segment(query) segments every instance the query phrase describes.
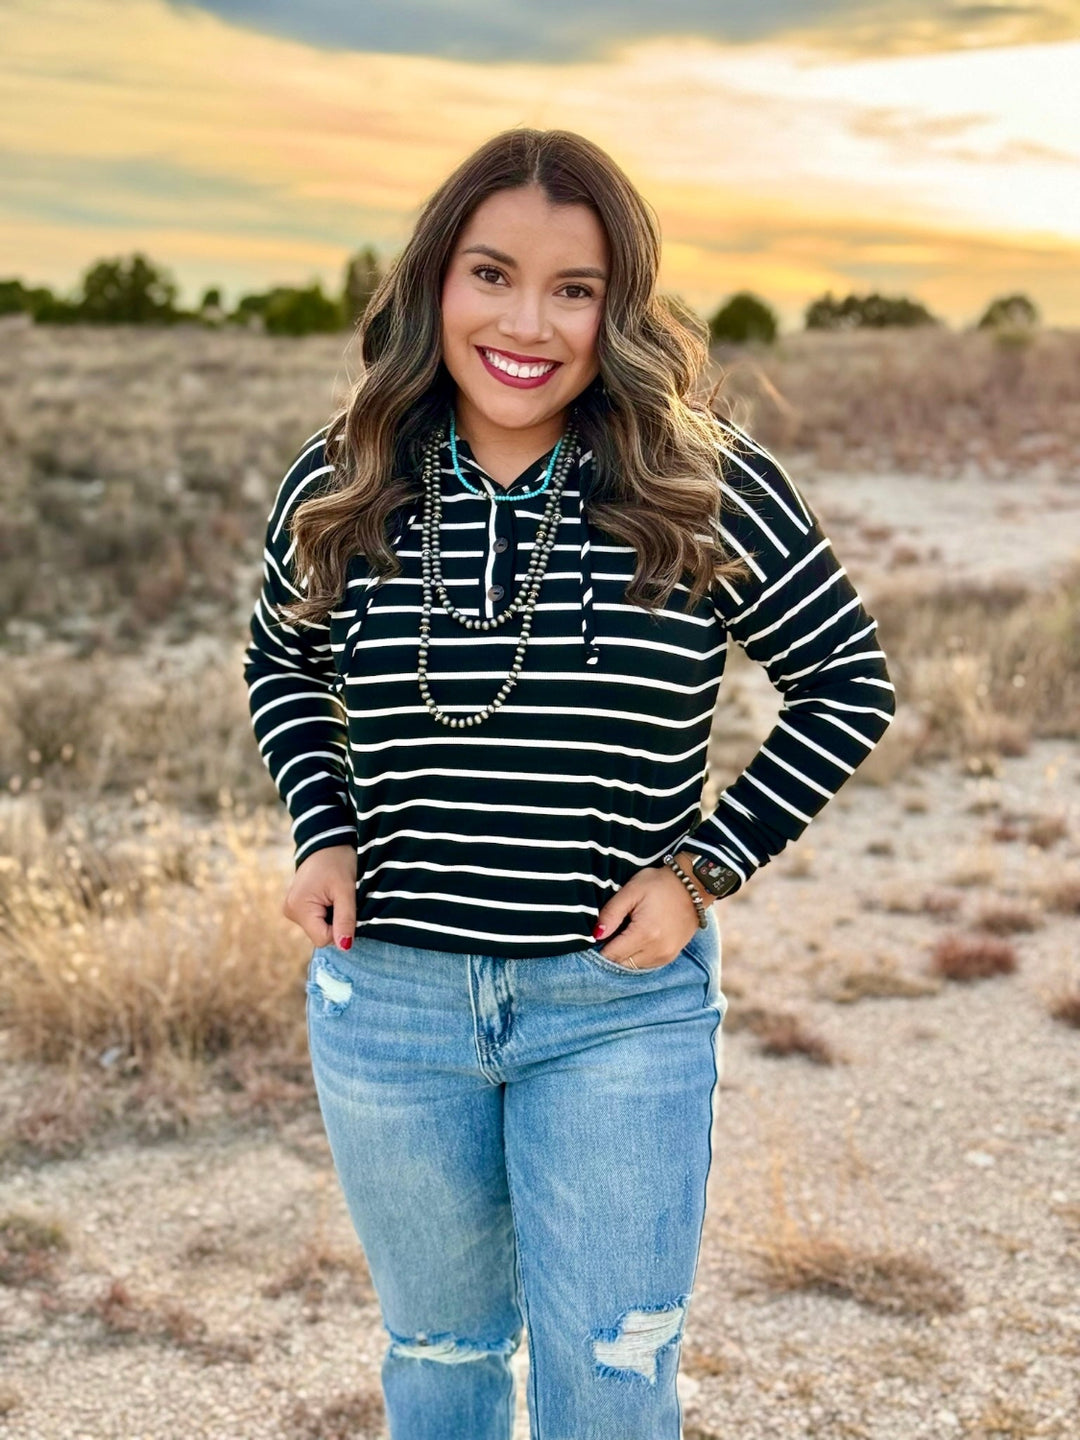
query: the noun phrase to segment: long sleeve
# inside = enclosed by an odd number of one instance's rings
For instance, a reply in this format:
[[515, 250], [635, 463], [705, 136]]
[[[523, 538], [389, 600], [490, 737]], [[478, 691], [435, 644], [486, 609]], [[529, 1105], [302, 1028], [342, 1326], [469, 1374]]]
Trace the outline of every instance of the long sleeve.
[[347, 733], [344, 707], [332, 687], [337, 677], [330, 648], [328, 623], [295, 626], [278, 619], [274, 606], [300, 598], [302, 591], [294, 569], [294, 550], [287, 524], [295, 505], [316, 491], [318, 480], [332, 470], [324, 461], [324, 431], [308, 439], [282, 481], [268, 521], [264, 557], [264, 581], [250, 620], [251, 641], [245, 652], [244, 673], [253, 728], [262, 758], [291, 817], [295, 865], [322, 847], [356, 842], [355, 816], [349, 799]]
[[717, 617], [748, 656], [765, 668], [771, 682], [783, 697], [776, 725], [741, 774], [720, 793], [716, 809], [679, 846], [708, 853], [736, 870], [743, 882], [799, 836], [876, 745], [895, 715], [896, 698], [872, 618], [836, 557], [818, 518], [777, 461], [738, 428], [718, 421], [723, 500], [719, 531], [729, 547], [748, 560], [754, 578], [733, 583], [718, 579], [712, 594]]

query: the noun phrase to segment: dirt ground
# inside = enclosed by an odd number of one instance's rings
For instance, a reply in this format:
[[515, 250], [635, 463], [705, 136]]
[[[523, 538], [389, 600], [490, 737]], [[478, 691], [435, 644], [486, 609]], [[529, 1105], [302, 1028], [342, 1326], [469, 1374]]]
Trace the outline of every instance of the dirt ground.
[[[1050, 1015], [1054, 997], [1080, 981], [1080, 925], [1045, 901], [1051, 885], [1080, 877], [1080, 744], [1042, 739], [989, 774], [971, 774], [955, 761], [908, 768], [887, 785], [857, 779], [830, 803], [800, 840], [722, 908], [723, 987], [730, 1004], [715, 1102], [714, 1157], [698, 1281], [688, 1314], [680, 1378], [685, 1440], [822, 1440], [1016, 1436], [1073, 1438], [1080, 1433], [1080, 1032]], [[52, 1289], [0, 1283], [0, 1434], [32, 1440], [320, 1440], [381, 1435], [379, 1373], [386, 1337], [315, 1109], [275, 1131], [221, 1132], [149, 1146], [115, 1145], [5, 1175], [0, 1210], [58, 1222], [71, 1240]], [[868, 597], [896, 569], [1030, 575], [1034, 545], [1045, 574], [1080, 550], [1080, 488], [1045, 479], [1018, 493], [1008, 483], [821, 476], [805, 484], [850, 572]], [[967, 983], [929, 977], [929, 954], [942, 935], [971, 932], [988, 905], [1026, 913], [1033, 928], [1009, 933], [1016, 970]], [[746, 694], [747, 732], [717, 754], [748, 758], [749, 733], [763, 740], [777, 698], [749, 666], [732, 672]], [[767, 1054], [755, 1015], [786, 1011], [816, 1043], [782, 1056]], [[516, 1437], [528, 1437], [522, 1382]], [[524, 1344], [513, 1361], [521, 1383], [528, 1363]]]

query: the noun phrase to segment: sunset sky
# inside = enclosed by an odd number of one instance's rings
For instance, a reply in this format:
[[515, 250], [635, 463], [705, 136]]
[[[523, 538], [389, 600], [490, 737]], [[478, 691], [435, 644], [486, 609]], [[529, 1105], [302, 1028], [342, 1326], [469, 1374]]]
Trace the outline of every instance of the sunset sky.
[[159, 0], [0, 0], [0, 274], [72, 293], [89, 262], [141, 250], [173, 272], [187, 305], [216, 283], [232, 302], [243, 291], [318, 279], [337, 292], [346, 255], [368, 242], [388, 258], [404, 243], [423, 199], [472, 148], [499, 129], [518, 124], [576, 129], [609, 150], [658, 212], [665, 244], [661, 283], [707, 315], [732, 291], [749, 287], [771, 303], [786, 329], [800, 328], [805, 304], [827, 290], [913, 295], [953, 326], [972, 324], [991, 297], [1021, 289], [1038, 303], [1048, 324], [1080, 326], [1080, 1], [954, 4], [915, 0], [756, 0], [501, 1], [407, 0], [379, 6], [356, 0], [230, 0], [182, 4]]

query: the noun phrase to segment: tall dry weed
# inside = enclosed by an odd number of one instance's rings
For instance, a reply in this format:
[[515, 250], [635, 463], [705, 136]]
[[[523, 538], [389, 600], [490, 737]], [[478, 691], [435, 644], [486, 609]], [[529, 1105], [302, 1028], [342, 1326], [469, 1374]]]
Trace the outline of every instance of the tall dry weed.
[[99, 844], [75, 822], [60, 835], [50, 835], [33, 805], [8, 803], [0, 817], [4, 855], [0, 868], [0, 1015], [13, 1055], [46, 1062], [99, 1063], [142, 1073], [173, 1060], [200, 1062], [237, 1047], [302, 1045], [304, 937], [279, 914], [288, 876], [277, 834], [266, 815], [242, 821], [226, 818], [214, 828], [188, 826], [167, 811], [125, 843]]
[[948, 582], [932, 589], [895, 585], [875, 596], [874, 612], [898, 694], [919, 713], [923, 728], [915, 751], [924, 758], [968, 757], [977, 764], [997, 755], [1022, 753], [1031, 737], [1080, 738], [1080, 577], [1080, 564], [1075, 564], [1049, 589], [1029, 589], [1017, 582]]
[[826, 469], [842, 471], [885, 469], [953, 477], [972, 473], [1014, 478], [1028, 471], [1080, 479], [1080, 331], [1046, 330], [1022, 337], [1022, 343], [988, 332], [928, 328], [837, 333], [805, 332], [784, 336], [776, 346], [717, 346], [713, 356], [736, 419], [747, 423], [761, 443], [800, 455]]
[[146, 653], [137, 657], [98, 654], [82, 661], [59, 655], [10, 660], [6, 666], [6, 684], [0, 698], [0, 782], [9, 793], [39, 796], [49, 825], [59, 824], [75, 802], [124, 799], [136, 810], [148, 800], [196, 812], [216, 814], [222, 802], [246, 806], [275, 802], [276, 796], [252, 736], [247, 696], [242, 679], [242, 648], [208, 636], [204, 643]]

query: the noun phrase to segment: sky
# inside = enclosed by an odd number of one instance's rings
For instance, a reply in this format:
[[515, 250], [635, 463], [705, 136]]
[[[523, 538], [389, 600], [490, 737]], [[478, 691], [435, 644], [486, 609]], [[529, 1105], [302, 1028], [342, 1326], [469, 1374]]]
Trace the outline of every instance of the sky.
[[318, 280], [337, 293], [348, 254], [369, 243], [387, 260], [403, 246], [424, 200], [472, 149], [502, 129], [518, 125], [575, 129], [607, 149], [657, 212], [664, 242], [660, 284], [707, 316], [733, 292], [749, 288], [775, 308], [784, 330], [800, 329], [806, 304], [827, 291], [913, 296], [954, 328], [974, 323], [991, 298], [1021, 290], [1036, 302], [1047, 325], [1080, 326], [1080, 1], [810, 0], [543, 0], [400, 0], [380, 6], [359, 0], [0, 0], [0, 275], [72, 294], [92, 262], [141, 250], [174, 275], [186, 305], [217, 284], [231, 302], [245, 291]]

